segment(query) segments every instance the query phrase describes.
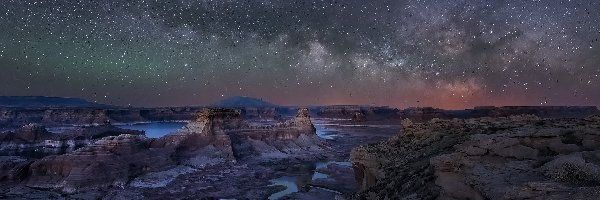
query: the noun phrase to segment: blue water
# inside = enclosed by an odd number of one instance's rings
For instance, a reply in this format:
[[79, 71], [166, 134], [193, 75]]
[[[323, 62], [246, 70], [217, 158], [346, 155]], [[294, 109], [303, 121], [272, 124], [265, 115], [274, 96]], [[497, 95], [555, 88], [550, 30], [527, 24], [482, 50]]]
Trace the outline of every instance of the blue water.
[[177, 130], [181, 128], [187, 124], [188, 123], [182, 122], [154, 122], [150, 123], [129, 124], [125, 125], [116, 125], [117, 127], [127, 129], [145, 131], [147, 137], [152, 138], [158, 138], [168, 134]]
[[[279, 185], [287, 187], [285, 188], [287, 189], [273, 194], [267, 199], [271, 200], [275, 200], [285, 196], [299, 191], [298, 186], [296, 182], [297, 181], [297, 177], [284, 176], [279, 178], [269, 180], [272, 182], [271, 186]], [[323, 179], [329, 178], [329, 175], [322, 173], [317, 172], [316, 170], [325, 168], [331, 164], [335, 164], [346, 167], [352, 167], [352, 164], [349, 162], [326, 161], [326, 162], [316, 162], [316, 168], [312, 176], [312, 180]], [[322, 189], [339, 194], [339, 192], [323, 188], [319, 188]]]
[[334, 139], [337, 135], [338, 134], [338, 130], [337, 130], [330, 125], [332, 124], [314, 124], [316, 131], [317, 136], [318, 136], [321, 138], [328, 140]]
[[69, 131], [78, 129], [80, 127], [74, 126], [67, 126], [63, 127], [52, 127], [46, 128], [47, 131], [53, 133], [64, 133]]
[[295, 177], [284, 176], [279, 178], [271, 180], [272, 184], [271, 183], [272, 186], [279, 185], [287, 187], [285, 190], [275, 193], [269, 196], [268, 200], [275, 200], [280, 198], [286, 195], [296, 192], [298, 192], [298, 186], [296, 183], [296, 177]]

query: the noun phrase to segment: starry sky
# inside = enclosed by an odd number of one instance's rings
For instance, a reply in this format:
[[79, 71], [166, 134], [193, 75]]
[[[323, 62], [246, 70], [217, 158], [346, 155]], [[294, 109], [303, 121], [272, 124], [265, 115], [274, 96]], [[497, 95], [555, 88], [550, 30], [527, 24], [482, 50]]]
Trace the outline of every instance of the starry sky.
[[102, 103], [137, 106], [165, 106], [202, 105], [232, 96], [255, 96], [280, 105], [315, 105], [338, 104], [386, 105], [396, 107], [429, 106], [445, 108], [462, 108], [483, 105], [600, 105], [600, 1], [592, 0], [296, 0], [1, 0], [0, 5], [0, 95], [37, 95], [79, 97]]

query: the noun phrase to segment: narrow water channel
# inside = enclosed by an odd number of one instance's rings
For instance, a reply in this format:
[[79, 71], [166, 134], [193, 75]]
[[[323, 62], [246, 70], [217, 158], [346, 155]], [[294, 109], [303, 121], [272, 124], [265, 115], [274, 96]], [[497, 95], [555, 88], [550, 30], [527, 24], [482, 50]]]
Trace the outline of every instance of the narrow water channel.
[[[286, 188], [285, 190], [275, 193], [269, 196], [269, 200], [275, 200], [285, 196], [299, 191], [299, 187], [297, 183], [298, 178], [290, 176], [284, 176], [274, 179], [270, 180], [272, 184], [270, 186], [277, 186], [275, 185], [285, 186]], [[326, 168], [329, 164], [334, 164], [346, 167], [350, 167], [352, 166], [350, 162], [326, 161], [320, 162], [315, 163], [316, 167], [312, 175], [311, 180], [316, 181], [314, 180], [321, 179], [325, 179], [330, 178], [328, 174], [318, 172], [318, 170]], [[334, 193], [341, 194], [337, 191], [325, 188], [317, 188]]]

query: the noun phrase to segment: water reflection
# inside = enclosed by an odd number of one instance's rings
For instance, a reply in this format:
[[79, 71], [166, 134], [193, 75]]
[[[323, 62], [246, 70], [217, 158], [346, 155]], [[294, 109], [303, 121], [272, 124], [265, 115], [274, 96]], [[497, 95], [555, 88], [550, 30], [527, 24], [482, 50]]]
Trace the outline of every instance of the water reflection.
[[298, 186], [296, 182], [298, 178], [294, 177], [285, 176], [276, 179], [272, 179], [271, 182], [272, 182], [271, 186], [275, 186], [279, 185], [284, 186], [287, 188], [285, 190], [275, 193], [269, 196], [268, 200], [275, 200], [280, 198], [286, 195], [296, 192], [298, 192]]
[[116, 125], [117, 127], [125, 129], [136, 130], [144, 131], [145, 132], [147, 137], [152, 138], [158, 138], [173, 132], [181, 128], [187, 124], [184, 122], [153, 122], [151, 123], [142, 123], [134, 124]]
[[[273, 194], [268, 198], [271, 200], [278, 199], [289, 194], [299, 191], [298, 181], [298, 177], [285, 176], [276, 179], [272, 179], [271, 182], [272, 182], [271, 186], [281, 185], [287, 187], [286, 190], [282, 191]], [[325, 179], [330, 178], [328, 174], [318, 172], [318, 170], [327, 168], [331, 164], [338, 165], [344, 167], [352, 167], [352, 163], [348, 162], [328, 161], [324, 161], [315, 163], [315, 169], [311, 177], [312, 181], [319, 179]], [[324, 188], [318, 188], [330, 192], [339, 193], [339, 192], [332, 190]]]

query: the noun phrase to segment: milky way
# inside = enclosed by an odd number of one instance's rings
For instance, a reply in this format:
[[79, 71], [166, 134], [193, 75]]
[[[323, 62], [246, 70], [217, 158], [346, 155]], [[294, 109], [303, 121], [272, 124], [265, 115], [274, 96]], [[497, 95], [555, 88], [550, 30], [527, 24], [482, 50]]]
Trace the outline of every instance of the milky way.
[[70, 0], [3, 0], [0, 4], [0, 95], [37, 95], [81, 97], [100, 102], [120, 105], [151, 106], [203, 105], [225, 97], [240, 95], [260, 97], [283, 105], [358, 104], [402, 107], [425, 106], [460, 108], [482, 105], [600, 105], [600, 2], [596, 0], [530, 0], [526, 1], [406, 0], [271, 1], [267, 0], [148, 0], [144, 1]]

